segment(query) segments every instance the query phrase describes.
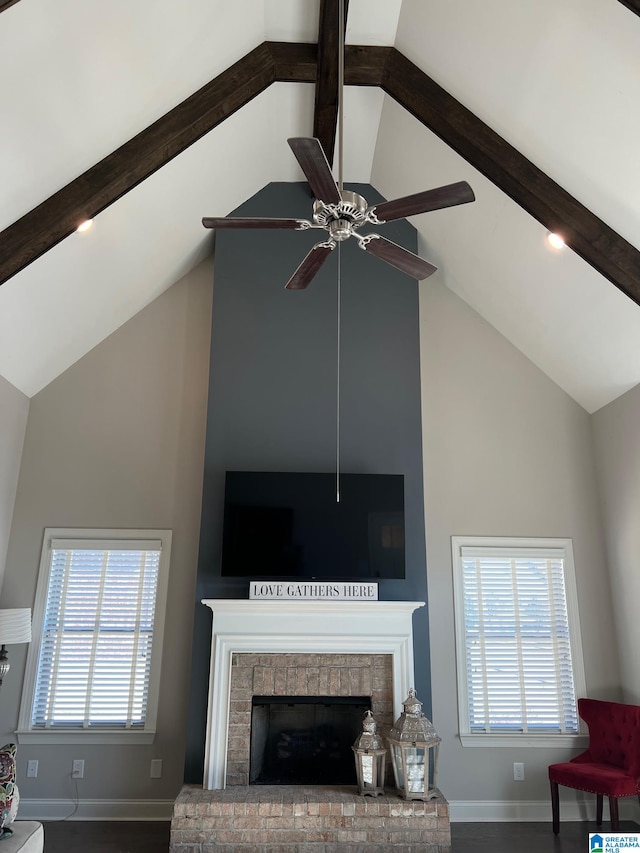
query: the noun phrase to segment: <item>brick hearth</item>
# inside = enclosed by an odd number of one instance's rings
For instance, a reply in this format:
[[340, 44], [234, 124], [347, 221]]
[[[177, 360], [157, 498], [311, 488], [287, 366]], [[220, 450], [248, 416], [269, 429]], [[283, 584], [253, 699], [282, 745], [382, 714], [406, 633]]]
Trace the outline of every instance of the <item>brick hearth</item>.
[[448, 803], [441, 797], [427, 802], [408, 802], [387, 794], [377, 798], [361, 797], [350, 787], [238, 786], [212, 792], [195, 786], [184, 786], [175, 804], [171, 832], [171, 853], [387, 853], [451, 853]]

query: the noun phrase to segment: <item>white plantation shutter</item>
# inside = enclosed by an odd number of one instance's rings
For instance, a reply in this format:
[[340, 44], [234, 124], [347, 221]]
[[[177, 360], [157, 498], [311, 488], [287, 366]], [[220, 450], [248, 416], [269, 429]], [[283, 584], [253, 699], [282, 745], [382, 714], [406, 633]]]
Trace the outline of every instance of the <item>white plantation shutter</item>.
[[525, 734], [530, 735], [579, 734], [576, 696], [575, 667], [567, 592], [567, 547], [458, 544], [454, 551], [459, 681], [465, 708], [461, 708], [461, 729], [470, 734]]
[[150, 715], [155, 725], [155, 712], [166, 588], [166, 558], [162, 546], [170, 544], [170, 533], [164, 530], [166, 542], [161, 538], [49, 538], [45, 544], [39, 586], [41, 629], [39, 646], [33, 662], [33, 693], [27, 720], [21, 711], [20, 729], [32, 732], [147, 731]]

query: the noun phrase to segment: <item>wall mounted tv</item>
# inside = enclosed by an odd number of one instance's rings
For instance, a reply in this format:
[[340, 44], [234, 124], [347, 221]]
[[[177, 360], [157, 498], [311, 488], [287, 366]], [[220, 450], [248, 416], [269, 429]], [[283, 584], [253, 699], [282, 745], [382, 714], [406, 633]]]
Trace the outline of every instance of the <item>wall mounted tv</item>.
[[336, 475], [328, 473], [292, 473], [227, 471], [225, 487], [222, 575], [226, 577], [268, 578], [283, 579], [292, 578], [348, 580], [365, 579], [403, 579], [405, 575], [404, 519], [404, 475], [344, 473], [340, 475], [340, 501], [336, 502]]

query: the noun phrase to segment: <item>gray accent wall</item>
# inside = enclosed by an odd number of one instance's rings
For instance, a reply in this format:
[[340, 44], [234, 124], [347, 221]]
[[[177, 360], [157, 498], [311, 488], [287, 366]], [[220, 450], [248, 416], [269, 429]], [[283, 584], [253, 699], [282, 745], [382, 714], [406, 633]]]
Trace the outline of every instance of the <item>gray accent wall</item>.
[[[332, 472], [336, 470], [337, 302], [338, 248], [306, 291], [285, 291], [284, 285], [312, 245], [325, 237], [325, 231], [219, 231], [216, 235], [215, 272], [208, 421], [196, 609], [186, 781], [202, 781], [211, 624], [211, 612], [198, 602], [203, 598], [247, 598], [248, 581], [222, 579], [220, 573], [225, 470]], [[427, 601], [421, 441], [418, 287], [415, 281], [359, 249], [353, 238], [341, 247], [340, 467], [344, 472], [405, 474], [406, 581], [379, 581], [381, 599]], [[310, 217], [312, 200], [306, 184], [271, 184], [234, 212], [238, 215]], [[427, 610], [422, 607], [414, 616], [416, 688], [428, 714], [431, 707]], [[416, 252], [416, 231], [404, 221], [377, 229], [394, 241]], [[382, 199], [370, 186], [349, 186], [373, 203]]]
[[[17, 487], [25, 433], [29, 408], [29, 398], [0, 376], [0, 590], [2, 586], [6, 555]], [[11, 606], [30, 606], [29, 602], [21, 602], [19, 595]]]

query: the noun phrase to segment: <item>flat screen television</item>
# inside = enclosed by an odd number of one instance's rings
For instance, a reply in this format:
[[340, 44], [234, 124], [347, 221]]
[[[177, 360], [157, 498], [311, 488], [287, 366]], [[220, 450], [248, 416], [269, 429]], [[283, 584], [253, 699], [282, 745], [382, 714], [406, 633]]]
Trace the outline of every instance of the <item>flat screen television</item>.
[[228, 577], [287, 579], [291, 578], [349, 580], [403, 579], [405, 575], [404, 519], [404, 475], [344, 473], [340, 475], [340, 502], [336, 501], [336, 474], [227, 471], [226, 475], [221, 576]]

